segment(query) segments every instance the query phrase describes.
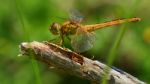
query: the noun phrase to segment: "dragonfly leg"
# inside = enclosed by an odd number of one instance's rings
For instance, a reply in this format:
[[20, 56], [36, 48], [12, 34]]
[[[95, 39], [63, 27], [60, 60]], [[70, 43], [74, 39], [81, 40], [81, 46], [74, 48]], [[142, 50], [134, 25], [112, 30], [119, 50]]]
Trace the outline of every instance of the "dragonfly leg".
[[59, 35], [58, 37], [48, 40], [48, 42], [54, 43], [58, 45], [60, 45], [60, 43], [61, 37]]
[[61, 40], [59, 44], [61, 46], [63, 46], [64, 42], [64, 35], [61, 34], [60, 36]]
[[71, 39], [67, 34], [66, 37], [70, 42], [71, 40]]
[[57, 40], [57, 38], [52, 39], [48, 40], [48, 42], [55, 42], [53, 41]]
[[61, 42], [60, 40], [59, 44], [61, 47], [63, 44], [63, 40], [61, 38]]

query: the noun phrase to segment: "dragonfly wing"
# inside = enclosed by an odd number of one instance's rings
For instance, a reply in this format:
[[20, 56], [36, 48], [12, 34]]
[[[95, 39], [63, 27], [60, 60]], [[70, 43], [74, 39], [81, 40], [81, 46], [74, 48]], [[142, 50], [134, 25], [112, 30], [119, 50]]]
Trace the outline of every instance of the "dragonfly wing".
[[79, 22], [80, 23], [83, 19], [84, 18], [82, 14], [77, 10], [70, 10], [70, 14], [69, 14], [71, 22], [72, 21]]
[[77, 31], [76, 35], [73, 36], [71, 42], [72, 48], [77, 52], [83, 52], [88, 50], [93, 47], [93, 44], [95, 40], [95, 36], [93, 32], [88, 32], [84, 31], [80, 28], [78, 28]]

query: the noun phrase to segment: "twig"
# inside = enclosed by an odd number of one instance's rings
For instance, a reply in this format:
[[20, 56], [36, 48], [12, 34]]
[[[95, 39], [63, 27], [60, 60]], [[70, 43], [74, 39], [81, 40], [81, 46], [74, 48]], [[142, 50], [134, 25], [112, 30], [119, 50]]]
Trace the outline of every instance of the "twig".
[[[63, 48], [51, 43], [45, 42], [42, 43], [34, 41], [34, 42], [29, 43], [25, 42], [20, 45], [21, 53], [22, 54], [27, 56], [31, 55], [29, 54], [31, 53], [35, 54], [33, 55], [35, 59], [41, 61], [50, 66], [52, 66], [56, 68], [64, 71], [72, 75], [75, 75], [79, 77], [87, 79], [91, 81], [93, 81], [97, 83], [100, 83], [101, 80], [104, 76], [106, 72], [105, 68], [108, 67], [108, 66], [98, 61], [89, 59], [70, 50], [65, 48]], [[107, 80], [109, 84], [147, 84], [143, 82], [134, 77], [127, 73], [119, 69], [115, 68], [110, 68], [110, 69]]]

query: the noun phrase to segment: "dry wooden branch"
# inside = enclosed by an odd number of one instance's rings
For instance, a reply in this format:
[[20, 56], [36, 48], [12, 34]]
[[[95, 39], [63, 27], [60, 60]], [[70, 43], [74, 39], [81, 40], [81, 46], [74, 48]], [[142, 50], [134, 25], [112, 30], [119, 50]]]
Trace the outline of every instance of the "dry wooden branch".
[[[34, 58], [37, 60], [41, 61], [48, 65], [50, 65], [56, 68], [64, 71], [70, 74], [75, 75], [79, 77], [87, 79], [91, 81], [93, 81], [97, 83], [100, 83], [101, 80], [104, 76], [106, 72], [105, 68], [108, 67], [108, 66], [98, 61], [89, 59], [70, 50], [65, 48], [60, 47], [54, 44], [46, 42], [41, 43], [39, 42], [33, 42], [29, 43], [25, 42], [20, 45], [21, 53], [22, 54], [28, 56], [30, 56], [32, 52]], [[123, 71], [116, 68], [110, 68], [110, 69], [107, 80], [109, 84], [145, 84], [145, 83], [141, 81], [127, 73]]]

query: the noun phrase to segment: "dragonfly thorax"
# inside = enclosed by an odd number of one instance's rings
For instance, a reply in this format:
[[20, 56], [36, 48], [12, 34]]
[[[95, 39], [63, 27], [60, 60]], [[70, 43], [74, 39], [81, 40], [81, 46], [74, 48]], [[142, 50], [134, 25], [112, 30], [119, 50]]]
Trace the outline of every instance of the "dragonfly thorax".
[[69, 21], [68, 21], [63, 24], [62, 25], [61, 29], [61, 33], [67, 35], [74, 35], [79, 27], [80, 27], [82, 26], [78, 23], [73, 22]]

